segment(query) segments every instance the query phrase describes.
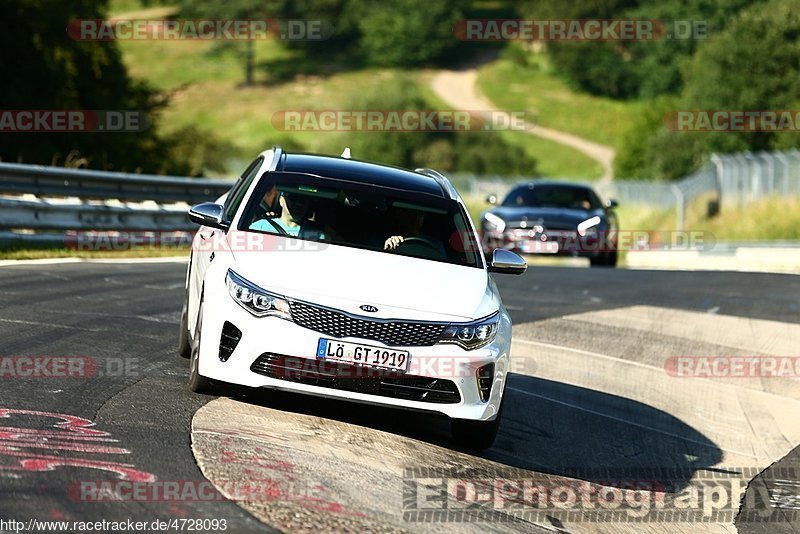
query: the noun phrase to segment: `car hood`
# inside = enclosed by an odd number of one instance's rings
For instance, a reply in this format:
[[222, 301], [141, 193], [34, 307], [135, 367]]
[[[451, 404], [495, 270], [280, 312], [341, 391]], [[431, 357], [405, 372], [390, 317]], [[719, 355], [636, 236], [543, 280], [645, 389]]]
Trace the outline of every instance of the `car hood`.
[[527, 207], [499, 207], [489, 211], [499, 217], [513, 226], [522, 221], [528, 221], [532, 223], [541, 220], [545, 228], [571, 229], [575, 229], [579, 223], [593, 216], [598, 215], [604, 219], [604, 214], [602, 210], [588, 210], [561, 208]]
[[[485, 270], [379, 252], [247, 232], [248, 237], [256, 236], [264, 241], [259, 250], [242, 250], [232, 246], [233, 261], [231, 268], [246, 279], [267, 290], [289, 297], [338, 309], [359, 315], [385, 319], [412, 318], [418, 320], [445, 321], [467, 321], [494, 313], [499, 307], [499, 300], [492, 290]], [[361, 309], [362, 304], [378, 307], [378, 312], [368, 313]], [[228, 241], [237, 240], [237, 232], [229, 232]]]

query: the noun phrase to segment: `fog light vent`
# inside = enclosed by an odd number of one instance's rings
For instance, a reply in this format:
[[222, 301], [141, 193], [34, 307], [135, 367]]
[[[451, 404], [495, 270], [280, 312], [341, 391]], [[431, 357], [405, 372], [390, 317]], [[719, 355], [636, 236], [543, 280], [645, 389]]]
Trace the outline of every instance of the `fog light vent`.
[[477, 383], [481, 401], [487, 402], [490, 396], [494, 380], [494, 364], [489, 364], [479, 368], [476, 373]]
[[225, 362], [229, 359], [242, 337], [242, 332], [230, 322], [226, 321], [223, 326], [220, 340], [219, 353], [219, 357], [220, 361]]

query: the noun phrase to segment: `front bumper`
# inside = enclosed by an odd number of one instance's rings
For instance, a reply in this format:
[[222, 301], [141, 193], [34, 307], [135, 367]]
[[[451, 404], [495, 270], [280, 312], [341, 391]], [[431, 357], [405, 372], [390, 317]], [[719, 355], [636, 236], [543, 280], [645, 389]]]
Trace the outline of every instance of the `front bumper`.
[[[502, 310], [496, 338], [488, 346], [468, 351], [453, 344], [439, 344], [431, 346], [390, 347], [372, 339], [338, 338], [302, 327], [290, 321], [274, 317], [254, 317], [231, 299], [223, 283], [213, 284], [207, 279], [200, 352], [199, 373], [208, 378], [249, 387], [268, 388], [365, 403], [443, 414], [452, 418], [476, 420], [493, 420], [498, 412], [507, 374], [511, 340], [511, 324], [506, 311]], [[411, 400], [386, 394], [399, 388], [386, 386], [381, 395], [373, 384], [342, 389], [324, 386], [330, 382], [316, 380], [297, 380], [297, 371], [320, 369], [320, 363], [315, 356], [319, 338], [334, 339], [410, 352], [410, 365], [406, 374], [399, 376], [439, 379], [436, 384], [449, 380], [457, 390], [457, 402], [442, 402], [442, 396], [429, 396], [440, 400]], [[220, 343], [230, 346], [230, 340], [223, 337], [223, 326], [227, 321], [241, 331], [241, 336], [233, 351], [225, 354], [226, 360], [220, 358]], [[478, 370], [492, 363], [493, 378], [488, 398], [482, 401], [478, 378]], [[290, 359], [292, 370], [283, 375], [267, 370], [262, 362], [274, 357]], [[357, 380], [380, 381], [380, 373], [359, 374]], [[424, 383], [407, 380], [403, 383], [413, 387]]]

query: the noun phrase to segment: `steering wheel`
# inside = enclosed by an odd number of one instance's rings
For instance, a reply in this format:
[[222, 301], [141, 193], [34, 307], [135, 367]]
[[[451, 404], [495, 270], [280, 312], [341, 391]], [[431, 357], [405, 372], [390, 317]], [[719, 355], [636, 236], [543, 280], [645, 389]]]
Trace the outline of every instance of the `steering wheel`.
[[408, 245], [414, 246], [415, 245], [424, 247], [436, 253], [436, 257], [441, 257], [442, 255], [441, 249], [428, 239], [419, 237], [410, 237], [405, 239], [398, 245], [397, 250]]
[[436, 251], [436, 252], [440, 252], [439, 248], [435, 245], [429, 240], [422, 237], [408, 237], [402, 240], [404, 241], [398, 245], [397, 248], [403, 247], [407, 245], [423, 245]]

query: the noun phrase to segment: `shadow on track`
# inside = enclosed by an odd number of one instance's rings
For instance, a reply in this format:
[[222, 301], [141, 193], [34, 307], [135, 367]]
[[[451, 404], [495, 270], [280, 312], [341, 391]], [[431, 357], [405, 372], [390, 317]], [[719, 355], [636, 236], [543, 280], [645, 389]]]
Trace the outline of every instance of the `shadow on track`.
[[[401, 435], [490, 460], [509, 470], [509, 477], [535, 477], [529, 471], [573, 478], [615, 487], [623, 487], [639, 481], [656, 482], [670, 492], [681, 492], [696, 471], [711, 468], [721, 460], [721, 450], [701, 433], [667, 413], [637, 401], [566, 384], [512, 373], [507, 381], [505, 413], [497, 440], [491, 449], [479, 452], [454, 448], [450, 438], [448, 418], [441, 416], [268, 390], [258, 390], [229, 386], [227, 392], [232, 399], [273, 409], [335, 420], [371, 429]], [[422, 456], [415, 467], [443, 467]]]

